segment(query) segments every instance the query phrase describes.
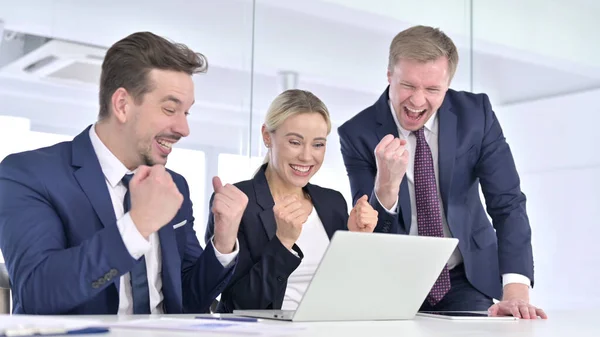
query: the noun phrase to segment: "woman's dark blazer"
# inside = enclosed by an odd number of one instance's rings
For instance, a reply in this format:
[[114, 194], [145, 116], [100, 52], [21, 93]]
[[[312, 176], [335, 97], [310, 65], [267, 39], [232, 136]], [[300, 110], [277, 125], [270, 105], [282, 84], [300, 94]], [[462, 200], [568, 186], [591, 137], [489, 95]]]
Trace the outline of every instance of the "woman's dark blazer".
[[[276, 236], [276, 223], [273, 211], [274, 202], [265, 175], [265, 171], [267, 164], [263, 164], [256, 174], [253, 179], [236, 183], [237, 187], [246, 194], [249, 200], [241, 221], [238, 234], [239, 248], [238, 261], [232, 279], [221, 295], [221, 299], [216, 311], [227, 313], [240, 309], [281, 309], [287, 284], [288, 277], [300, 264], [303, 253], [297, 245], [292, 246], [301, 258], [298, 258], [283, 245]], [[345, 199], [340, 192], [330, 189], [320, 187], [309, 183], [303, 189], [309, 194], [315, 208], [329, 238], [338, 230], [347, 230], [348, 212], [348, 207]], [[214, 235], [214, 217], [210, 210], [205, 236], [206, 243]], [[209, 210], [212, 209], [214, 193], [211, 197]]]

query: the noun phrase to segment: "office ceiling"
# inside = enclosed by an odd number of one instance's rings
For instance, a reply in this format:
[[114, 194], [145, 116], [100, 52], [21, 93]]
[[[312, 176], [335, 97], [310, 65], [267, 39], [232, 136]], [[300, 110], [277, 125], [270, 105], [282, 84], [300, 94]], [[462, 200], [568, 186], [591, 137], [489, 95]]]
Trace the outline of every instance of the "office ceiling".
[[[32, 118], [32, 127], [71, 133], [94, 121], [97, 111], [97, 79], [104, 50], [117, 40], [134, 31], [149, 30], [187, 44], [207, 56], [210, 64], [208, 74], [196, 76], [196, 103], [191, 116], [193, 134], [191, 143], [204, 144], [219, 143], [238, 150], [249, 137], [247, 124], [251, 121], [258, 127], [267, 106], [282, 88], [279, 71], [298, 72], [298, 86], [313, 91], [323, 99], [332, 112], [334, 122], [341, 123], [377, 99], [386, 86], [387, 49], [392, 38], [399, 31], [416, 23], [327, 1], [258, 0], [254, 14], [255, 22], [253, 41], [251, 0], [211, 1], [171, 0], [167, 12], [162, 1], [81, 1], [69, 0], [12, 2], [0, 0], [0, 17], [10, 35], [0, 45], [0, 114], [18, 114]], [[546, 52], [542, 55], [500, 43], [496, 40], [475, 39], [471, 54], [467, 16], [448, 24], [448, 32], [459, 47], [461, 62], [452, 87], [461, 90], [472, 90], [489, 93], [494, 104], [501, 105], [600, 87], [600, 66], [574, 58], [554, 58]], [[531, 39], [545, 35], [543, 31], [532, 31]], [[24, 65], [36, 64], [33, 70], [24, 71]], [[226, 126], [234, 129], [228, 133], [222, 132]], [[249, 76], [253, 67], [254, 77]]]

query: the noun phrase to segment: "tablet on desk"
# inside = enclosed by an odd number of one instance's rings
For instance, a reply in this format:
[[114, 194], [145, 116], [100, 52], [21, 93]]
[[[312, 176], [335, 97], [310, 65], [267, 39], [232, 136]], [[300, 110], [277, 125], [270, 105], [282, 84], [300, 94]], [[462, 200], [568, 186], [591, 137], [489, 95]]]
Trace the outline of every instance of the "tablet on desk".
[[468, 311], [422, 311], [417, 313], [417, 316], [435, 318], [451, 320], [476, 320], [507, 321], [515, 321], [519, 319], [512, 316], [488, 316], [488, 314], [484, 312]]

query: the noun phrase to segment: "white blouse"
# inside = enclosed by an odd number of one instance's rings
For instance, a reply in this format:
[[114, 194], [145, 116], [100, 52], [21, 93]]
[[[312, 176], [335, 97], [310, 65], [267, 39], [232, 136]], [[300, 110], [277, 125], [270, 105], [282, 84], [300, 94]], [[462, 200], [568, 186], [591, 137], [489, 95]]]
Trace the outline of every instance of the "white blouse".
[[283, 310], [295, 310], [304, 294], [318, 266], [330, 242], [321, 220], [318, 215], [314, 206], [307, 220], [304, 224], [300, 235], [295, 244], [302, 250], [304, 257], [300, 264], [288, 279], [287, 286], [282, 307]]

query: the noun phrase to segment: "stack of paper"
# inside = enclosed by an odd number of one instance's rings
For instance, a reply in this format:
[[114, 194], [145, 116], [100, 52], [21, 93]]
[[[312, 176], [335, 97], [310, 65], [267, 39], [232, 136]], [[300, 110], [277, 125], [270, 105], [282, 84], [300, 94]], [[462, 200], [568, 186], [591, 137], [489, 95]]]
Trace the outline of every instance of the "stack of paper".
[[80, 334], [97, 333], [102, 333], [110, 331], [102, 325], [101, 321], [77, 319], [71, 319], [59, 317], [40, 316], [28, 315], [0, 315], [0, 336], [20, 336], [43, 335], [63, 335], [76, 333]]

